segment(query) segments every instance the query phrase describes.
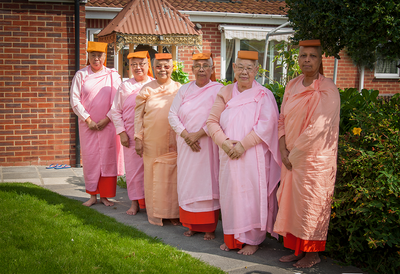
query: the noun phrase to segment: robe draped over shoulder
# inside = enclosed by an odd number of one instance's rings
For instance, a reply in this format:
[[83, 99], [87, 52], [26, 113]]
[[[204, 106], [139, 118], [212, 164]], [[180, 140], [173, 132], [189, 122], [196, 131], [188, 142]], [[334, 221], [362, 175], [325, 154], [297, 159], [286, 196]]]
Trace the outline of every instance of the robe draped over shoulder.
[[126, 80], [120, 85], [116, 94], [115, 95], [112, 107], [110, 113], [118, 135], [119, 134], [125, 131], [128, 136], [129, 140], [129, 147], [123, 147], [125, 168], [127, 187], [128, 195], [130, 200], [137, 200], [144, 199], [144, 187], [143, 178], [144, 174], [143, 159], [135, 152], [134, 129], [134, 122], [136, 101], [136, 97], [142, 86], [155, 79], [148, 77], [147, 81], [143, 83], [139, 83], [133, 78]]
[[221, 211], [224, 234], [233, 234], [235, 239], [243, 243], [258, 245], [265, 239], [266, 232], [272, 233], [273, 226], [277, 209], [275, 193], [280, 176], [280, 156], [278, 148], [278, 130], [277, 126], [279, 113], [274, 96], [270, 91], [254, 81], [251, 88], [240, 93], [237, 88], [237, 83], [222, 88], [217, 97], [207, 122], [209, 134], [220, 147], [223, 141], [227, 139], [240, 141], [246, 150], [239, 159], [233, 160], [220, 148], [219, 152], [220, 160], [220, 172], [219, 178]]
[[85, 121], [89, 116], [96, 123], [108, 116], [112, 122], [110, 111], [114, 97], [121, 82], [120, 77], [116, 70], [105, 67], [96, 73], [93, 73], [89, 65], [76, 73], [73, 79], [70, 91], [71, 95], [70, 100], [71, 106], [73, 110], [79, 118], [79, 133], [81, 148], [84, 176], [86, 189], [92, 192], [96, 190], [100, 176], [105, 177], [113, 177], [119, 175], [123, 175], [123, 156], [119, 138], [116, 134], [115, 127], [111, 121], [102, 131], [90, 130]]
[[198, 140], [201, 150], [198, 152], [193, 152], [180, 135], [185, 128], [189, 133], [196, 132], [202, 129], [208, 134], [206, 122], [212, 106], [215, 100], [217, 94], [223, 85], [216, 82], [210, 82], [203, 87], [199, 88], [194, 81], [182, 86], [175, 97], [169, 113], [169, 120], [170, 124], [177, 134], [177, 142], [178, 156], [177, 169], [179, 206], [184, 210], [191, 212], [206, 212], [220, 209], [219, 202], [218, 171], [219, 167], [218, 147], [209, 136], [204, 136]]
[[167, 85], [159, 85], [155, 79], [147, 84], [141, 89], [136, 98], [135, 117], [135, 132], [134, 137], [143, 140], [144, 181], [146, 208], [149, 222], [153, 224], [163, 226], [162, 219], [168, 219], [179, 218], [179, 210], [176, 185], [176, 135], [169, 124], [168, 119], [168, 114], [173, 100], [182, 84], [172, 81]]
[[286, 144], [289, 153], [289, 160], [292, 165], [292, 171], [287, 170], [285, 166], [282, 167], [281, 183], [277, 193], [279, 209], [274, 229], [276, 233], [285, 236], [289, 233], [303, 240], [315, 240], [319, 241], [326, 240], [330, 216], [332, 199], [336, 176], [337, 147], [338, 143], [339, 127], [340, 98], [338, 90], [331, 79], [325, 78], [322, 74], [308, 87], [303, 86], [304, 75], [299, 76], [288, 83], [283, 100], [279, 122], [279, 137], [285, 136]]

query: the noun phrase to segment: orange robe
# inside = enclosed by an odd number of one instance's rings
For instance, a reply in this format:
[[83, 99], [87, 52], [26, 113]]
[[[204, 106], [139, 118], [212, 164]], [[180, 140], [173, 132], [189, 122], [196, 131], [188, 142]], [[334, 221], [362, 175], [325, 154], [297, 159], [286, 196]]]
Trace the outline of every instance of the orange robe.
[[275, 232], [285, 237], [285, 246], [295, 249], [297, 255], [300, 251], [311, 252], [316, 252], [324, 250], [330, 217], [331, 205], [335, 182], [339, 126], [340, 98], [338, 90], [331, 79], [325, 78], [322, 74], [308, 87], [303, 86], [304, 75], [299, 76], [288, 83], [283, 100], [279, 122], [279, 138], [285, 136], [286, 146], [289, 152], [289, 160], [292, 165], [292, 171], [287, 170], [282, 164], [281, 181], [277, 194], [279, 208], [274, 228]]
[[154, 80], [143, 87], [136, 97], [135, 120], [135, 138], [141, 139], [143, 143], [144, 181], [144, 185], [146, 208], [148, 219], [151, 224], [163, 226], [162, 219], [170, 219], [179, 218], [179, 210], [177, 190], [176, 159], [177, 161], [176, 135], [169, 124], [168, 115], [172, 102], [181, 85], [182, 84], [173, 81], [167, 85], [160, 85]]

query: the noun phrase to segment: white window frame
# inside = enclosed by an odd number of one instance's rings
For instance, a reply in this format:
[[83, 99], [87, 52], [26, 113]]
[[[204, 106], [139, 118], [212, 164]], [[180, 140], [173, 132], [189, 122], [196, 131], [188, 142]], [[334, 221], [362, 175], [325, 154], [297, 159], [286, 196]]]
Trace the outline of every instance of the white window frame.
[[[231, 31], [234, 30], [242, 31], [258, 32], [265, 33], [275, 28], [273, 27], [258, 27], [248, 26], [226, 25], [222, 24], [218, 27], [221, 33], [221, 56], [220, 58], [221, 62], [221, 66], [220, 79], [226, 79], [226, 64], [225, 66], [226, 58], [226, 41], [225, 30]], [[235, 52], [233, 58], [233, 63], [237, 55], [237, 53], [240, 49], [240, 40], [242, 39], [237, 38], [233, 38], [235, 41]], [[279, 31], [286, 32], [292, 30], [291, 28], [284, 28]], [[269, 61], [268, 67], [273, 66], [273, 58]], [[287, 69], [285, 65], [283, 68], [283, 74], [287, 74]], [[272, 70], [272, 77], [274, 72]], [[290, 35], [284, 35], [285, 37]], [[276, 40], [272, 39], [270, 40]]]
[[[377, 79], [400, 79], [400, 68], [397, 68], [397, 73], [380, 73], [376, 71], [376, 67], [375, 66], [374, 73], [374, 77]], [[400, 60], [398, 60], [398, 63], [400, 63]]]

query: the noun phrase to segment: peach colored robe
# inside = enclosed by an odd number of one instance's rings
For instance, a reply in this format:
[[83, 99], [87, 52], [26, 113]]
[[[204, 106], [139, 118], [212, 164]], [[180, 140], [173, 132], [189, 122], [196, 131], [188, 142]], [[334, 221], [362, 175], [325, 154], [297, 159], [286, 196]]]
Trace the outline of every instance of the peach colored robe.
[[129, 199], [133, 201], [136, 200], [144, 199], [144, 187], [143, 178], [144, 174], [143, 159], [135, 152], [134, 129], [134, 122], [136, 101], [135, 103], [136, 96], [142, 87], [154, 79], [148, 76], [148, 80], [144, 83], [139, 83], [133, 78], [124, 81], [119, 87], [114, 99], [113, 105], [110, 112], [113, 122], [116, 128], [116, 133], [126, 132], [129, 138], [129, 148], [123, 146], [127, 189]]
[[172, 81], [170, 84], [161, 86], [154, 80], [143, 87], [136, 97], [135, 120], [135, 138], [143, 140], [144, 183], [145, 191], [146, 209], [149, 222], [152, 224], [163, 226], [162, 219], [168, 219], [179, 218], [179, 208], [177, 194], [177, 186], [176, 163], [177, 154], [176, 143], [176, 135], [170, 126], [168, 120], [168, 114], [173, 100], [182, 84]]
[[198, 140], [201, 148], [200, 152], [193, 152], [180, 135], [186, 129], [189, 133], [198, 131], [202, 129], [208, 134], [206, 122], [217, 94], [223, 85], [219, 83], [210, 81], [208, 84], [201, 88], [197, 86], [195, 81], [182, 86], [179, 90], [172, 104], [169, 114], [169, 121], [171, 126], [177, 134], [177, 143], [178, 153], [177, 166], [178, 192], [179, 206], [183, 209], [190, 212], [206, 212], [220, 209], [219, 200], [218, 173], [219, 165], [218, 147], [209, 136], [204, 136]]
[[[266, 238], [266, 232], [272, 233], [273, 226], [277, 210], [276, 197], [276, 191], [280, 176], [280, 156], [278, 146], [278, 121], [279, 113], [274, 96], [270, 91], [254, 81], [251, 89], [246, 90], [240, 93], [237, 89], [237, 83], [223, 87], [218, 94], [208, 119], [207, 124], [210, 135], [220, 148], [220, 174], [219, 178], [221, 211], [224, 234], [233, 234], [235, 239], [243, 243], [254, 245], [260, 244]], [[231, 160], [221, 147], [223, 142], [227, 139], [241, 141], [246, 150], [238, 160]]]
[[72, 109], [79, 118], [79, 134], [81, 147], [83, 168], [85, 184], [87, 190], [93, 192], [96, 190], [100, 176], [105, 177], [112, 177], [123, 174], [123, 159], [122, 150], [119, 137], [116, 133], [115, 128], [112, 122], [108, 123], [106, 127], [101, 131], [90, 130], [84, 121], [90, 116], [93, 121], [98, 122], [107, 116], [112, 121], [109, 111], [110, 111], [115, 94], [121, 82], [118, 72], [114, 69], [110, 69], [104, 66], [102, 70], [94, 74], [89, 65], [76, 73], [72, 81], [70, 92], [70, 101]]
[[325, 78], [322, 74], [308, 87], [303, 87], [304, 74], [289, 82], [286, 88], [279, 121], [279, 138], [285, 135], [287, 149], [290, 153], [289, 160], [292, 165], [292, 171], [287, 170], [284, 165], [282, 168], [281, 183], [277, 193], [279, 210], [273, 231], [285, 237], [288, 232], [303, 240], [326, 240], [331, 210], [331, 204], [334, 188], [336, 173], [337, 149], [338, 144], [339, 126], [340, 98], [338, 90], [331, 79]]

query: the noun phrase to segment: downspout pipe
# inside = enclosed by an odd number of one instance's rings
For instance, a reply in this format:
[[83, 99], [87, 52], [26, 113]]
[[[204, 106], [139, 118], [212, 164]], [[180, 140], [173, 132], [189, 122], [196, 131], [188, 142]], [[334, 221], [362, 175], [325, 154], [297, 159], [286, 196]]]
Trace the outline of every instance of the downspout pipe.
[[[80, 2], [79, 0], [75, 0], [75, 71], [77, 72], [80, 68]], [[75, 123], [75, 130], [76, 134], [75, 141], [76, 165], [76, 167], [80, 167], [80, 151], [79, 130], [79, 120], [78, 116], [76, 116]]]
[[360, 94], [363, 88], [364, 90], [364, 81], [365, 67], [363, 66], [361, 66], [360, 76], [359, 83], [359, 90]]

